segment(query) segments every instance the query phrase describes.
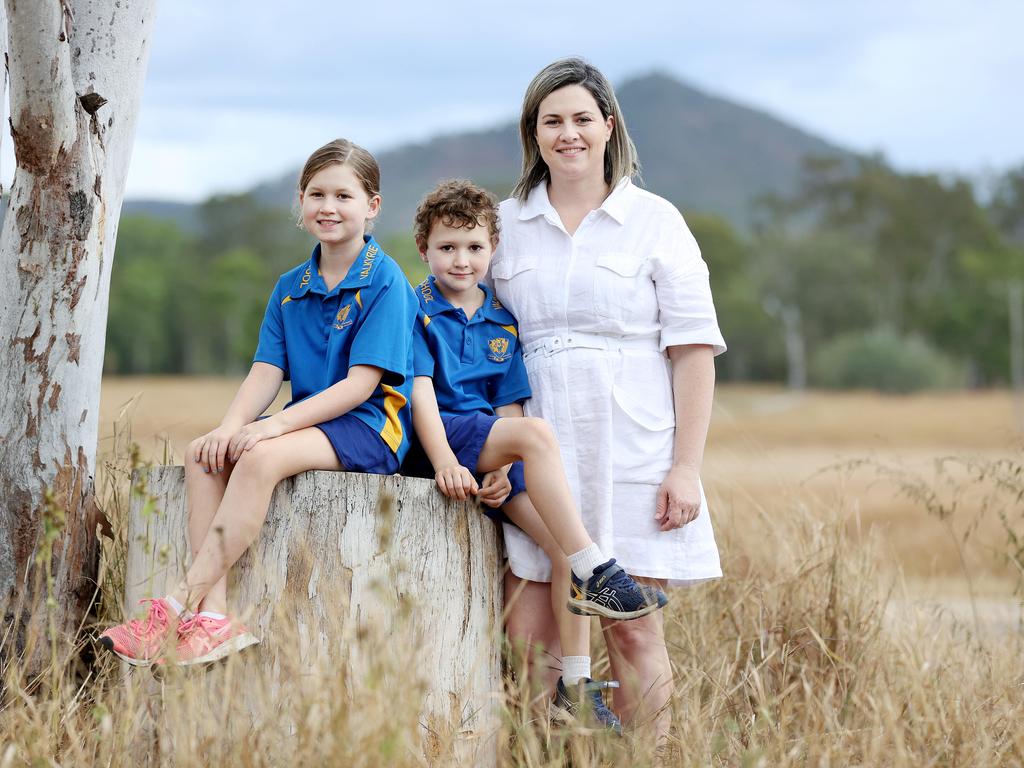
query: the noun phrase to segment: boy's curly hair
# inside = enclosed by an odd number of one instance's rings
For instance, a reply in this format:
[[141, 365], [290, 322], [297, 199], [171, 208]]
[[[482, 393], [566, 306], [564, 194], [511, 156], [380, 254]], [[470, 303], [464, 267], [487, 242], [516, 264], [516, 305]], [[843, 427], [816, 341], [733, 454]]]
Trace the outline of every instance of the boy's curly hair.
[[417, 247], [421, 252], [425, 251], [432, 227], [438, 222], [453, 228], [473, 228], [479, 225], [487, 227], [492, 247], [497, 245], [499, 230], [497, 200], [493, 194], [467, 180], [459, 179], [450, 179], [442, 182], [421, 201], [416, 211], [414, 223], [414, 234]]

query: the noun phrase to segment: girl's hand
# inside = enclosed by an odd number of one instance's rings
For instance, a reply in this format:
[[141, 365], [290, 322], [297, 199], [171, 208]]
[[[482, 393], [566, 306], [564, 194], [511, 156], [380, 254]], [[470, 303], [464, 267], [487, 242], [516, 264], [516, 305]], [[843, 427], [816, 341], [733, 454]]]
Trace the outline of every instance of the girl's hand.
[[234, 435], [237, 429], [229, 425], [221, 425], [200, 438], [197, 442], [196, 450], [192, 457], [194, 461], [200, 463], [206, 473], [214, 472], [218, 473], [223, 471], [230, 440]]
[[483, 478], [483, 482], [478, 495], [478, 501], [487, 506], [494, 508], [500, 507], [511, 491], [512, 487], [508, 477], [508, 472], [511, 465], [486, 473]]
[[478, 494], [478, 484], [472, 473], [466, 467], [456, 464], [450, 464], [437, 469], [435, 476], [436, 483], [443, 494], [447, 497], [465, 501], [470, 495]]
[[251, 448], [261, 441], [274, 438], [284, 434], [278, 420], [274, 416], [249, 423], [236, 432], [232, 438], [228, 447], [228, 454], [232, 462], [237, 462], [243, 453]]
[[655, 520], [660, 526], [660, 530], [664, 532], [679, 528], [689, 523], [699, 515], [701, 503], [699, 473], [695, 468], [678, 465], [672, 467], [659, 488], [657, 496]]

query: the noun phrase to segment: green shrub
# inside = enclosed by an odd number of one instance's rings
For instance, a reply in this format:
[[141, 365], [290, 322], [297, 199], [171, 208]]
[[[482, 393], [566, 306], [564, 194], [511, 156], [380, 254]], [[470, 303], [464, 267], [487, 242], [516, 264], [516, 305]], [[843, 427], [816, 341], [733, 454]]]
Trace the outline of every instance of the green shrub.
[[833, 339], [819, 348], [812, 361], [811, 371], [813, 384], [828, 388], [859, 388], [904, 393], [925, 389], [950, 388], [963, 385], [963, 373], [954, 361], [917, 336], [904, 337], [888, 329], [877, 329], [872, 331], [844, 335]]

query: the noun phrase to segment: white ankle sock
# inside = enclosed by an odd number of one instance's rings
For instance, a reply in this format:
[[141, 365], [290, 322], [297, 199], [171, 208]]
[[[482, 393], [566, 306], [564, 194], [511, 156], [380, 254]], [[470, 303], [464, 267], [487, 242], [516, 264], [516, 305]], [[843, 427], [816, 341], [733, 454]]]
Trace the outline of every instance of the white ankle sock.
[[608, 561], [594, 542], [591, 545], [584, 549], [568, 556], [570, 566], [576, 577], [582, 580], [589, 579], [593, 574], [594, 568]]
[[226, 614], [215, 612], [203, 610], [198, 615], [218, 620], [222, 620], [226, 618]]
[[562, 678], [563, 682], [566, 687], [575, 686], [582, 678], [590, 678], [591, 674], [591, 656], [564, 656], [562, 659]]
[[172, 596], [168, 595], [164, 599], [167, 604], [171, 607], [178, 616], [181, 616], [185, 611], [184, 606]]

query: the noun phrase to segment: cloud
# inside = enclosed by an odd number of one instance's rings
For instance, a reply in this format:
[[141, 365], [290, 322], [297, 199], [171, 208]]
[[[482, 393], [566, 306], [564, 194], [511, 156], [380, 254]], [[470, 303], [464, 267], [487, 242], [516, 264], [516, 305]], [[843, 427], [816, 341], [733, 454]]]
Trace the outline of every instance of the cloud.
[[[1020, 131], [1024, 102], [1018, 95], [1024, 52], [1017, 39], [1024, 24], [1024, 4], [1008, 0], [983, 0], [977, 3], [874, 0], [844, 4], [791, 0], [774, 3], [728, 0], [712, 6], [687, 0], [655, 0], [633, 5], [597, 0], [581, 6], [526, 0], [510, 5], [466, 0], [285, 6], [265, 0], [178, 0], [160, 5], [127, 194], [196, 200], [218, 190], [237, 190], [295, 167], [318, 143], [342, 134], [376, 150], [439, 133], [472, 129], [515, 118], [525, 87], [535, 72], [557, 56], [586, 55], [614, 81], [659, 68], [706, 90], [767, 111], [833, 141], [860, 150], [883, 150], [899, 167], [973, 172], [984, 166], [1004, 167], [1024, 160]], [[0, 159], [9, 179], [10, 141]]]

